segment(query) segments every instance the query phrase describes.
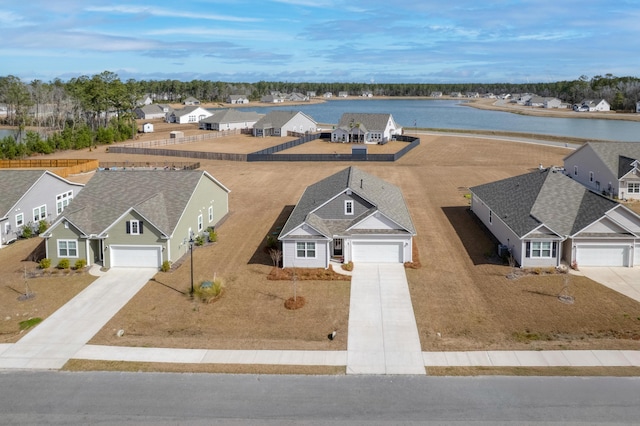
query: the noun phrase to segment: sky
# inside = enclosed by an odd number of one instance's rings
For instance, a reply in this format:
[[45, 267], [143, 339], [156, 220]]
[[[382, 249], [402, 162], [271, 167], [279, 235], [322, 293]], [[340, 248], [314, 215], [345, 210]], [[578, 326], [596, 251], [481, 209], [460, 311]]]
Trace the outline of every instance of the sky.
[[0, 76], [13, 75], [27, 82], [90, 76], [106, 71], [114, 72], [123, 80], [204, 80], [253, 83], [259, 81], [373, 83], [517, 83], [574, 80], [583, 75], [639, 76], [640, 66], [640, 0], [510, 0], [494, 1], [472, 0], [209, 0], [185, 1], [61, 0], [0, 0]]

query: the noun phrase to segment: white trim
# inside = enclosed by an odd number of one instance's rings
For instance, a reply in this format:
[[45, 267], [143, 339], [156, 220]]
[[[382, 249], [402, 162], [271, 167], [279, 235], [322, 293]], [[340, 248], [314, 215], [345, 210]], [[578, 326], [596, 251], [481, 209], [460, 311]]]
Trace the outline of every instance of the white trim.
[[204, 214], [200, 213], [197, 218], [197, 226], [198, 232], [201, 232], [203, 230], [204, 224], [203, 219], [203, 215]]
[[[47, 205], [45, 204], [32, 209], [34, 210], [32, 211], [33, 215], [33, 223], [37, 223], [42, 220], [45, 220], [47, 216]], [[36, 215], [36, 210], [37, 212], [37, 218]]]
[[[58, 239], [56, 241], [57, 257], [60, 258], [78, 258], [79, 252], [79, 247], [78, 240], [68, 239]], [[70, 249], [69, 247], [69, 243], [74, 243], [75, 245], [75, 249], [76, 253], [75, 256], [70, 255], [69, 253]], [[62, 255], [60, 249], [60, 243], [62, 242], [66, 243], [66, 247], [65, 250], [67, 251], [67, 255]]]
[[[316, 259], [317, 257], [317, 246], [315, 241], [295, 241], [295, 258], [298, 259]], [[304, 250], [305, 254], [305, 256], [300, 256], [298, 255], [299, 247], [298, 249], [298, 244], [305, 244]], [[314, 255], [312, 256], [307, 255], [308, 251], [312, 250], [308, 247], [309, 244], [313, 244], [313, 251]]]
[[347, 215], [354, 215], [354, 210], [355, 204], [353, 199], [349, 199], [344, 201], [344, 214]]
[[[25, 224], [24, 219], [24, 212], [22, 212], [17, 214], [16, 213], [15, 218], [16, 228], [18, 228], [24, 225]], [[19, 215], [21, 218], [21, 222], [22, 223], [18, 224], [18, 219]]]
[[208, 218], [210, 224], [213, 220], [214, 218], [214, 209], [213, 205], [210, 205], [208, 208]]

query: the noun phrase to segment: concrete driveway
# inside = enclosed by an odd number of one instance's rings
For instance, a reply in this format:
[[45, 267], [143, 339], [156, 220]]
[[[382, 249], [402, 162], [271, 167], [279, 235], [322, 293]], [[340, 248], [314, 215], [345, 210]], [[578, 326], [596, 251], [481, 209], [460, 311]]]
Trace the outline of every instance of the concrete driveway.
[[620, 293], [640, 302], [640, 267], [580, 267], [580, 272], [587, 277]]
[[99, 278], [37, 326], [15, 344], [0, 353], [0, 368], [33, 369], [59, 369], [77, 352], [157, 273], [157, 268], [113, 268]]

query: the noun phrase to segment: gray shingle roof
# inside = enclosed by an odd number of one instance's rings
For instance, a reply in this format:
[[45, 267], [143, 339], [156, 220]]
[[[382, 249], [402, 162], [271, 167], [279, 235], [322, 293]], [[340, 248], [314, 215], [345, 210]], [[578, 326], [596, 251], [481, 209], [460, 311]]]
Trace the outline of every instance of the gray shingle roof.
[[47, 172], [43, 170], [2, 170], [0, 173], [0, 218], [7, 216], [10, 210], [20, 199], [25, 193], [30, 188]]
[[[406, 204], [399, 188], [392, 184], [365, 172], [355, 167], [349, 167], [314, 184], [307, 187], [280, 233], [280, 237], [284, 236], [305, 222], [329, 238], [336, 232], [345, 230], [376, 210], [387, 216], [411, 234], [415, 234], [415, 230]], [[313, 213], [317, 209], [325, 203], [348, 189], [354, 194], [370, 202], [374, 205], [364, 214], [352, 220], [324, 220]]]
[[155, 171], [99, 171], [86, 185], [63, 212], [63, 216], [87, 235], [99, 234], [105, 231], [119, 218], [132, 207], [166, 235], [170, 236], [173, 232], [197, 185], [204, 173], [200, 171]]
[[302, 114], [311, 120], [314, 121], [313, 119], [305, 115], [304, 113], [297, 111], [271, 110], [254, 125], [255, 128], [282, 128], [286, 124], [298, 114]]
[[390, 118], [393, 121], [391, 114], [383, 113], [344, 113], [341, 118], [337, 128], [348, 129], [355, 124], [360, 124], [360, 128], [366, 131], [384, 131]]
[[471, 192], [476, 195], [503, 221], [521, 238], [525, 235], [543, 224], [563, 237], [573, 235], [603, 216], [607, 212], [619, 204], [618, 203], [593, 192], [561, 173], [546, 169], [470, 188]]
[[[588, 142], [587, 145], [594, 151], [612, 173], [619, 178], [625, 174], [631, 169], [629, 159], [640, 159], [640, 143], [632, 142]], [[623, 158], [620, 157], [627, 157], [627, 161]]]
[[223, 110], [215, 111], [213, 115], [200, 121], [206, 123], [233, 123], [257, 121], [265, 115], [252, 111], [239, 111], [236, 109], [225, 109]]

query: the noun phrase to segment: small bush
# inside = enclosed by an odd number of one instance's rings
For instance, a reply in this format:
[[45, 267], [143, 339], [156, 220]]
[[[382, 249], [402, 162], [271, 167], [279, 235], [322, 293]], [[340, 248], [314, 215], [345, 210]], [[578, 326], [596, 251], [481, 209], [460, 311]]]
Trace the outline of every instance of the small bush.
[[57, 269], [69, 269], [70, 267], [70, 263], [69, 259], [65, 259], [61, 259], [60, 260], [57, 265]]
[[74, 269], [76, 270], [80, 270], [86, 267], [87, 261], [84, 259], [77, 259], [74, 265]]
[[194, 297], [196, 297], [204, 303], [211, 303], [221, 296], [224, 287], [221, 279], [218, 278], [212, 281], [204, 281], [202, 282], [194, 288]]
[[352, 261], [347, 262], [349, 263], [343, 264], [341, 265], [342, 269], [346, 271], [352, 271], [354, 266]]
[[204, 237], [201, 235], [199, 235], [195, 238], [194, 243], [196, 246], [200, 246], [204, 245]]
[[33, 317], [35, 318], [30, 318], [26, 320], [19, 322], [20, 331], [21, 330], [26, 330], [32, 327], [33, 327], [43, 321], [43, 319], [38, 317]]
[[208, 235], [209, 241], [212, 242], [217, 242], [218, 237], [216, 232], [212, 229], [210, 229]]
[[32, 237], [33, 235], [33, 230], [30, 225], [29, 223], [22, 228], [22, 234], [21, 232], [22, 237], [27, 239]]
[[51, 259], [47, 258], [43, 258], [45, 259], [41, 259], [39, 263], [39, 268], [42, 269], [47, 269], [51, 267]]
[[49, 225], [47, 221], [43, 220], [40, 220], [38, 224], [38, 234], [42, 234], [43, 233], [48, 229]]
[[168, 260], [164, 260], [160, 268], [162, 272], [168, 272], [171, 268], [171, 264]]
[[266, 244], [268, 249], [277, 249], [278, 243], [277, 239], [271, 235], [270, 235], [266, 237]]

